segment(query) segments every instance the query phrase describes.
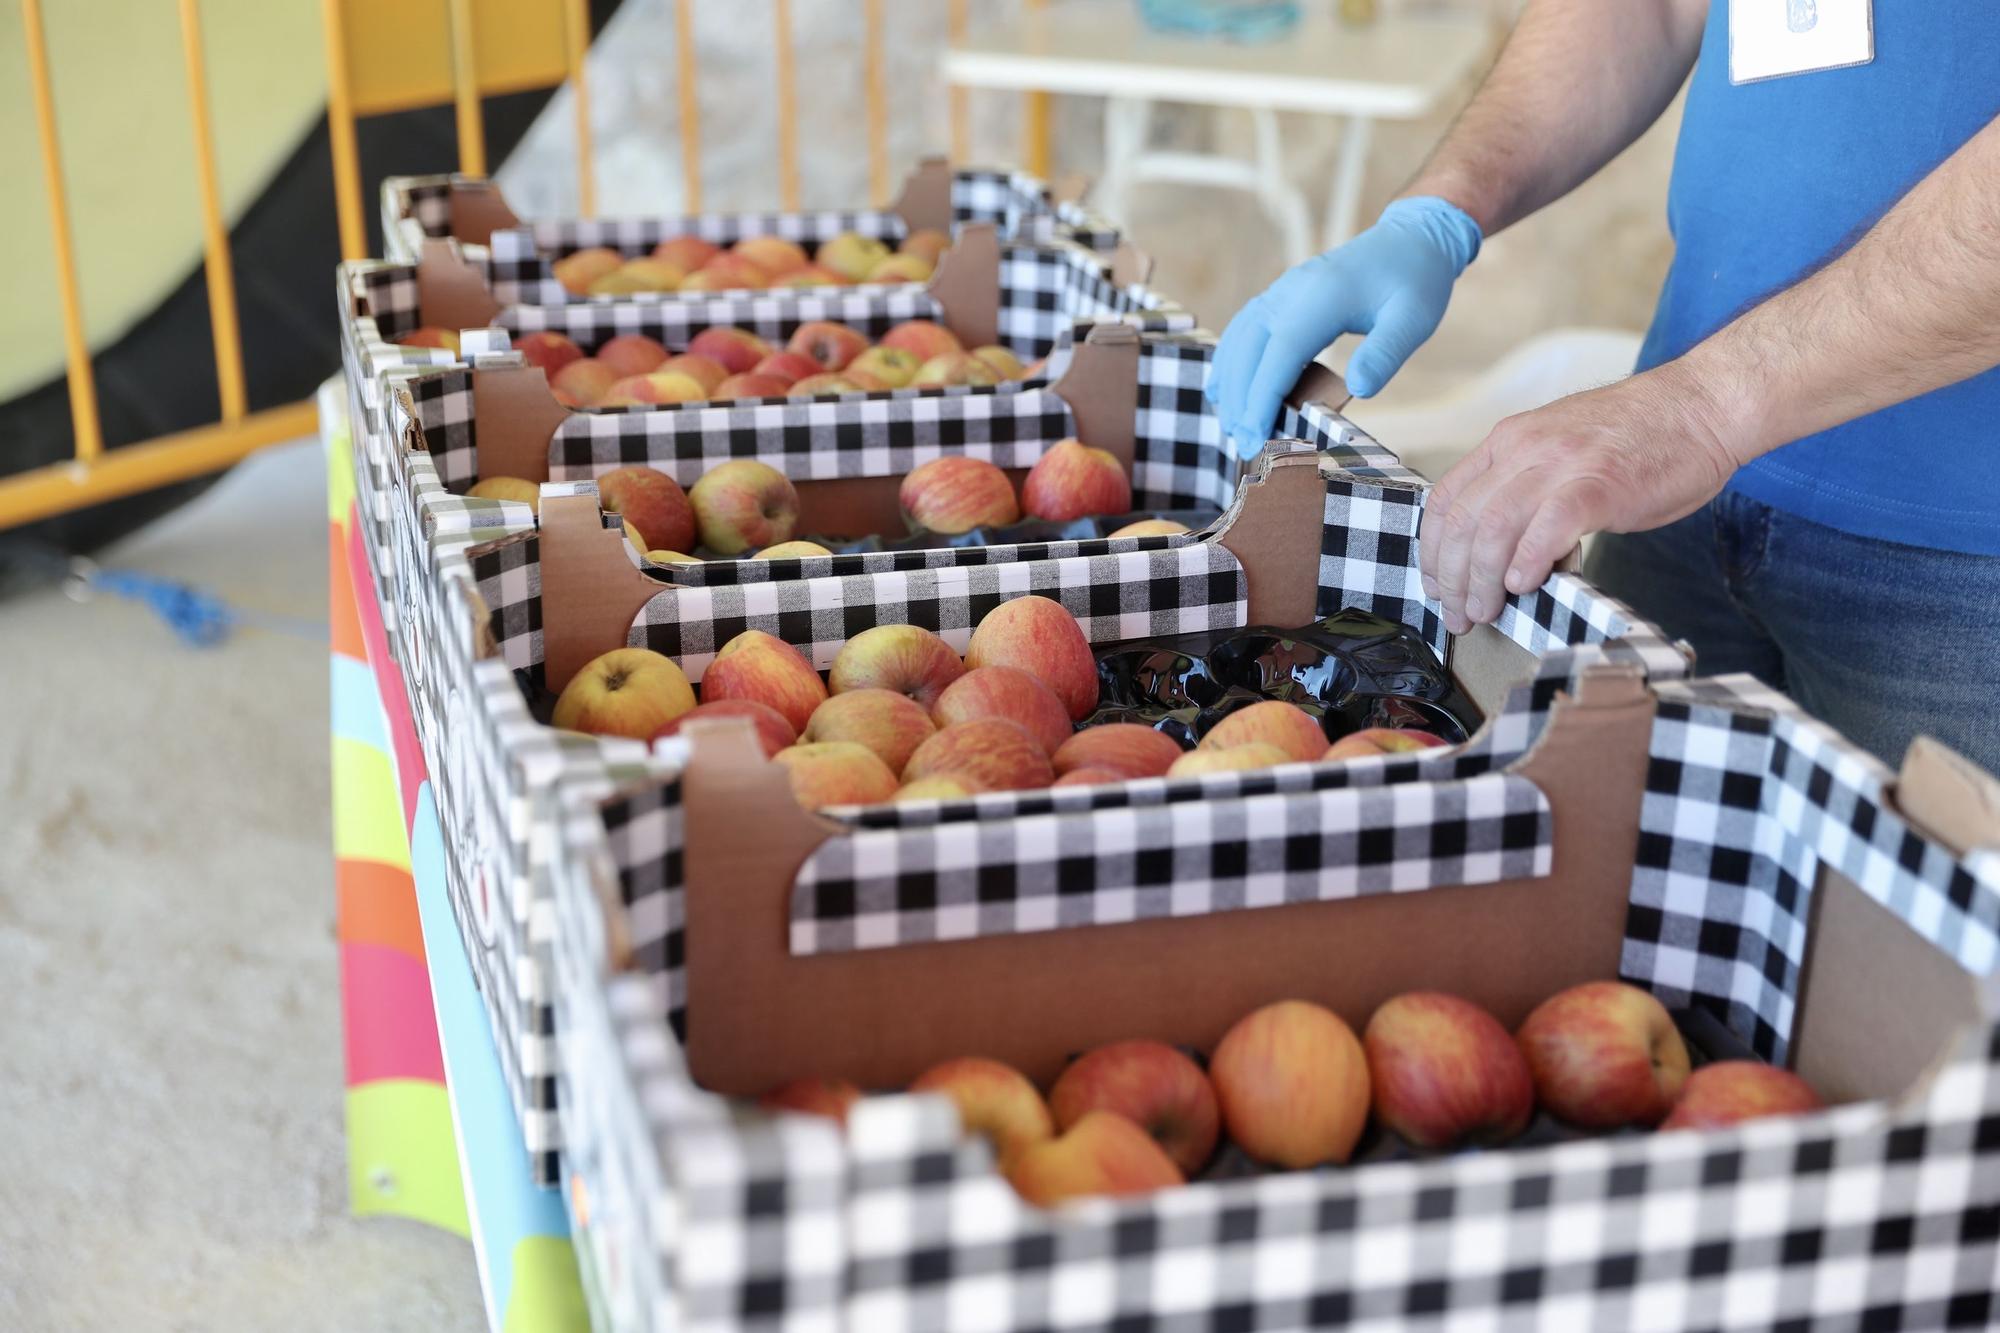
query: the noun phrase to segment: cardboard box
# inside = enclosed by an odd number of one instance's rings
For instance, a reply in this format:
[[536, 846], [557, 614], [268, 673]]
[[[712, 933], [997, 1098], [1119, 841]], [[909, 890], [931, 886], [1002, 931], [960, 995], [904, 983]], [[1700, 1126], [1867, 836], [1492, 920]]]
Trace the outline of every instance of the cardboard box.
[[[1417, 757], [1282, 769], [1176, 799], [1173, 782], [983, 799], [872, 817], [802, 815], [720, 723], [659, 747], [641, 784], [565, 783], [551, 867], [566, 1198], [597, 1328], [690, 1330], [1419, 1327], [1991, 1327], [2000, 1250], [2000, 1034], [1991, 1007], [2000, 933], [2000, 784], [1924, 742], [1896, 777], [1748, 676], [1688, 682], [1667, 646], [1576, 638], [1535, 661], [1531, 614], [1453, 645], [1461, 684], [1496, 703], [1470, 744]], [[1357, 1028], [1389, 993], [1442, 985], [1486, 1003], [1507, 1023], [1564, 984], [1613, 974], [1720, 1019], [1761, 1057], [1797, 1068], [1834, 1106], [1717, 1131], [1620, 1136], [1198, 1183], [1146, 1197], [1039, 1210], [1018, 1200], [942, 1097], [871, 1096], [841, 1126], [808, 1116], [769, 1116], [708, 1090], [820, 1070], [892, 1087], [940, 1054], [999, 1053], [1045, 1079], [1073, 1049], [1139, 1034], [1203, 1047], [1255, 1003], [1302, 993], [1335, 1007]]]
[[552, 280], [550, 261], [587, 247], [606, 246], [636, 258], [670, 237], [692, 235], [725, 247], [749, 236], [774, 235], [810, 246], [849, 231], [895, 243], [918, 228], [950, 232], [969, 224], [993, 224], [1002, 239], [1029, 242], [1068, 241], [1110, 258], [1123, 243], [1118, 228], [1081, 205], [1078, 181], [1054, 187], [1023, 171], [950, 165], [942, 157], [921, 161], [888, 208], [789, 212], [705, 213], [678, 217], [523, 221], [491, 180], [461, 175], [387, 178], [381, 197], [385, 257], [394, 262], [415, 263], [428, 240], [460, 241], [473, 261], [485, 264], [508, 301], [562, 301], [575, 299]]

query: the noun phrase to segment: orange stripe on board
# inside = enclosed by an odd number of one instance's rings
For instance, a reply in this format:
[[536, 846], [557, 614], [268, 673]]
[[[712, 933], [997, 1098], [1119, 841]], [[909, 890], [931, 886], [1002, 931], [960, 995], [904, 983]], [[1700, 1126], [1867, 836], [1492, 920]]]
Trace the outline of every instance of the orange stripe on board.
[[412, 875], [406, 870], [370, 860], [344, 858], [336, 860], [337, 934], [342, 943], [377, 945], [399, 951], [421, 961], [425, 955]]
[[366, 663], [366, 649], [350, 574], [346, 562], [346, 528], [342, 525], [330, 523], [330, 616], [331, 646], [333, 653]]

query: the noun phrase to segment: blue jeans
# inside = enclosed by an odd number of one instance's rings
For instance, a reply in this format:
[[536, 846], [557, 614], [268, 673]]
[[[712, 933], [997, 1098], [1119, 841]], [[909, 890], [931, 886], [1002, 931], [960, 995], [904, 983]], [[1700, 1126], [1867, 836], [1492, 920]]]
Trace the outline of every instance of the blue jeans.
[[1696, 650], [1700, 675], [1748, 672], [1789, 694], [1798, 704], [1895, 768], [1915, 734], [1930, 734], [1991, 772], [2000, 772], [2000, 558], [1934, 550], [1850, 535], [1727, 491], [1695, 514], [1648, 533], [1600, 535], [1587, 561], [1585, 577]]

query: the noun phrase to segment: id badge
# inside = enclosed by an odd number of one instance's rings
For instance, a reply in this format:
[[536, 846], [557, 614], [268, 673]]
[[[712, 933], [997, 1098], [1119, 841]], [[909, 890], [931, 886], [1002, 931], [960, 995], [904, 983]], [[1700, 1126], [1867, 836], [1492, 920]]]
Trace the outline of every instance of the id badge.
[[1865, 64], [1873, 59], [1872, 0], [1728, 0], [1730, 81], [1735, 84]]

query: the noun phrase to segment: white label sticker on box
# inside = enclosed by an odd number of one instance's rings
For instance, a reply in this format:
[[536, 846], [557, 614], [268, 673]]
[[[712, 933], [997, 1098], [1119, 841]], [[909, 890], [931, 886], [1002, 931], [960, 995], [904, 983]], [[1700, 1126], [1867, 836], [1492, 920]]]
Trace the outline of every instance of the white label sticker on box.
[[1872, 0], [1728, 0], [1730, 79], [1735, 84], [1864, 64], [1873, 59]]

